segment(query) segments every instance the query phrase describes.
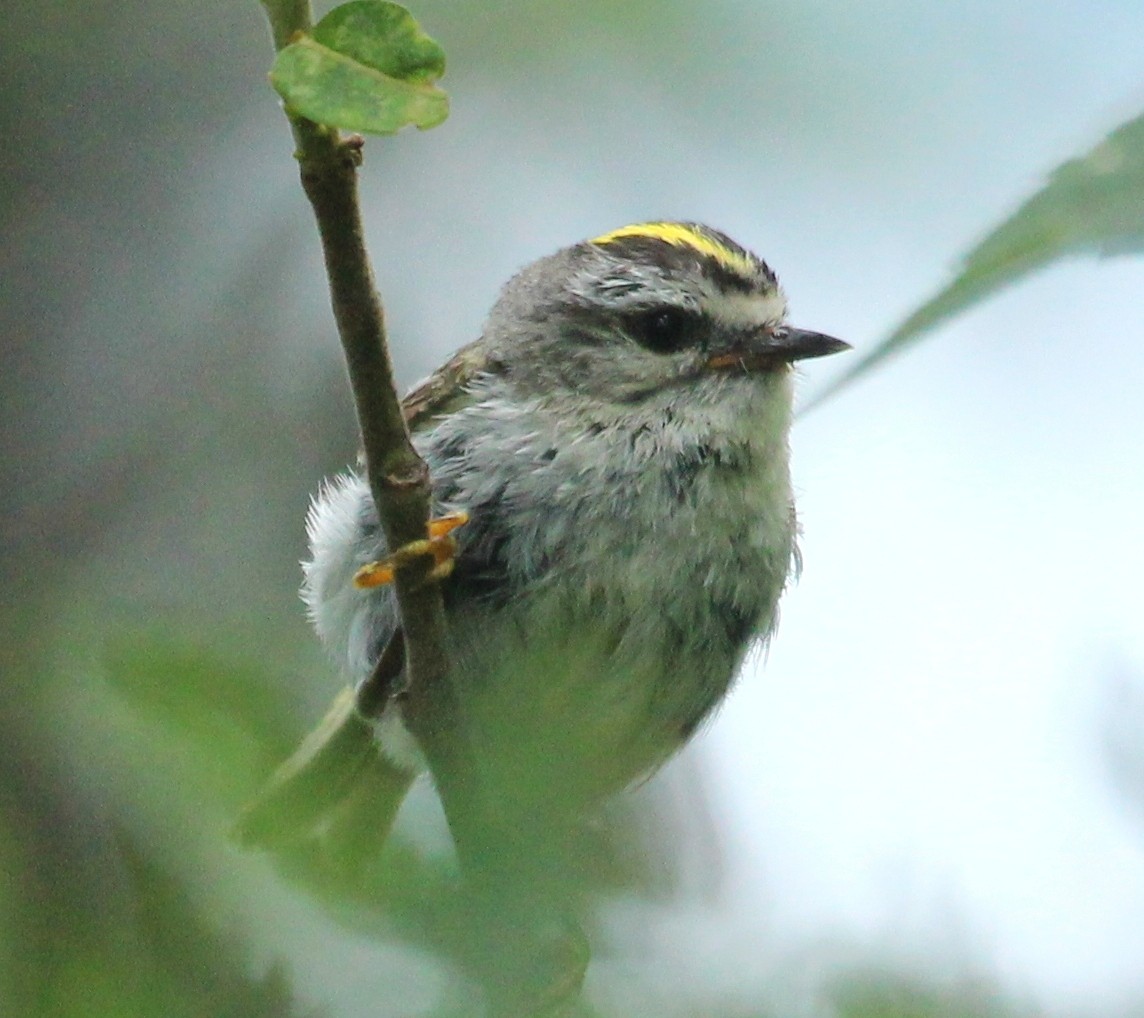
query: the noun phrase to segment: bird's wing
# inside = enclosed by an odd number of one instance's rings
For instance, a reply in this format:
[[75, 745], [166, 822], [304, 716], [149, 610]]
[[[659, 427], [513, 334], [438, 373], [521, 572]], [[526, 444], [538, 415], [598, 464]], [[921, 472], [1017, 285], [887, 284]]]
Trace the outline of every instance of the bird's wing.
[[482, 340], [477, 340], [461, 348], [446, 362], [432, 374], [414, 387], [403, 399], [402, 406], [404, 417], [411, 431], [416, 431], [424, 427], [434, 418], [456, 411], [473, 401], [468, 389], [468, 382], [479, 374], [488, 370], [488, 356], [486, 346]]

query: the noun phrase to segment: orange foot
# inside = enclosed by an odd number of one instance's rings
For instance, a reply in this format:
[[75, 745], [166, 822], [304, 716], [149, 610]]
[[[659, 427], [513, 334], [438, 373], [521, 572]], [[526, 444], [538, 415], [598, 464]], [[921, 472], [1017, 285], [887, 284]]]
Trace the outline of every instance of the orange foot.
[[430, 556], [433, 564], [425, 580], [441, 580], [448, 576], [454, 568], [457, 543], [451, 532], [469, 521], [469, 514], [463, 510], [430, 520], [427, 527], [428, 538], [407, 543], [385, 558], [362, 566], [353, 577], [354, 586], [360, 589], [367, 589], [393, 583], [397, 570], [425, 556]]

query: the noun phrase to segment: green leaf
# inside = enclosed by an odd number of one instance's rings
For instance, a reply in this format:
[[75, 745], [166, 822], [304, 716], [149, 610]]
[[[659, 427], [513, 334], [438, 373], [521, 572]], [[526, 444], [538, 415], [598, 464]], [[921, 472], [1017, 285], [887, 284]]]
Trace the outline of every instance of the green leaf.
[[318, 42], [390, 77], [411, 82], [431, 83], [444, 75], [445, 55], [440, 46], [422, 30], [416, 21], [403, 6], [381, 0], [356, 0], [333, 9], [313, 29], [313, 38]]
[[404, 7], [381, 0], [355, 0], [332, 10], [316, 25], [311, 35], [302, 35], [279, 52], [269, 76], [273, 86], [283, 98], [290, 112], [331, 127], [374, 134], [392, 134], [410, 123], [425, 130], [442, 122], [448, 114], [448, 96], [432, 83], [444, 73], [444, 53], [436, 42], [427, 36]]
[[961, 270], [953, 282], [907, 317], [888, 337], [803, 409], [809, 410], [943, 322], [1026, 275], [1065, 256], [1086, 253], [1106, 255], [1144, 252], [1144, 114], [1115, 129], [1102, 143], [1082, 157], [1064, 163], [1050, 175], [1049, 182], [966, 256]]

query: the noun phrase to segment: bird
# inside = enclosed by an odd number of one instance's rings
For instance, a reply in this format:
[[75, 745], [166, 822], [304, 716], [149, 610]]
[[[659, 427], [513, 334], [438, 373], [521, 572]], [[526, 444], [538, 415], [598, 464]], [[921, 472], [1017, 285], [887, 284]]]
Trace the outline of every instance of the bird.
[[[636, 222], [562, 249], [527, 266], [505, 284], [480, 335], [407, 395], [402, 405], [414, 444], [430, 469], [434, 516], [445, 521], [436, 539], [454, 687], [471, 736], [482, 783], [511, 822], [538, 829], [564, 824], [657, 769], [707, 721], [726, 696], [749, 649], [773, 638], [781, 595], [800, 568], [789, 446], [796, 362], [848, 350], [843, 340], [789, 325], [786, 299], [772, 268], [723, 232], [693, 221]], [[318, 636], [351, 686], [361, 686], [402, 628], [390, 579], [398, 550], [387, 547], [364, 472], [351, 469], [323, 483], [309, 510], [302, 598]], [[427, 768], [425, 755], [406, 725], [399, 695], [369, 725], [377, 754], [369, 821], [384, 836], [413, 780]]]

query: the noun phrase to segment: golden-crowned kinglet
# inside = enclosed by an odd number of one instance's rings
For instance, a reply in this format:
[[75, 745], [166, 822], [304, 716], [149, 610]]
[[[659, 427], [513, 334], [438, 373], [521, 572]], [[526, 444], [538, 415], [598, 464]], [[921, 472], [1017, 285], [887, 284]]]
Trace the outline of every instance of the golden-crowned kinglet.
[[[456, 565], [444, 586], [453, 674], [487, 789], [502, 797], [504, 809], [531, 819], [572, 812], [654, 768], [684, 743], [723, 698], [750, 644], [772, 635], [778, 601], [798, 556], [787, 443], [792, 414], [792, 362], [847, 349], [840, 340], [786, 325], [786, 301], [768, 265], [718, 231], [694, 223], [652, 222], [624, 227], [540, 259], [507, 282], [480, 337], [409, 394], [405, 404], [416, 447], [430, 466], [437, 512], [464, 510], [472, 517], [457, 533]], [[364, 681], [399, 623], [391, 588], [359, 589], [354, 574], [387, 553], [366, 481], [352, 472], [327, 483], [311, 507], [303, 596], [320, 637], [353, 682]], [[376, 725], [377, 738], [394, 772], [395, 804], [424, 763], [394, 700]], [[379, 824], [393, 813], [378, 806]]]

